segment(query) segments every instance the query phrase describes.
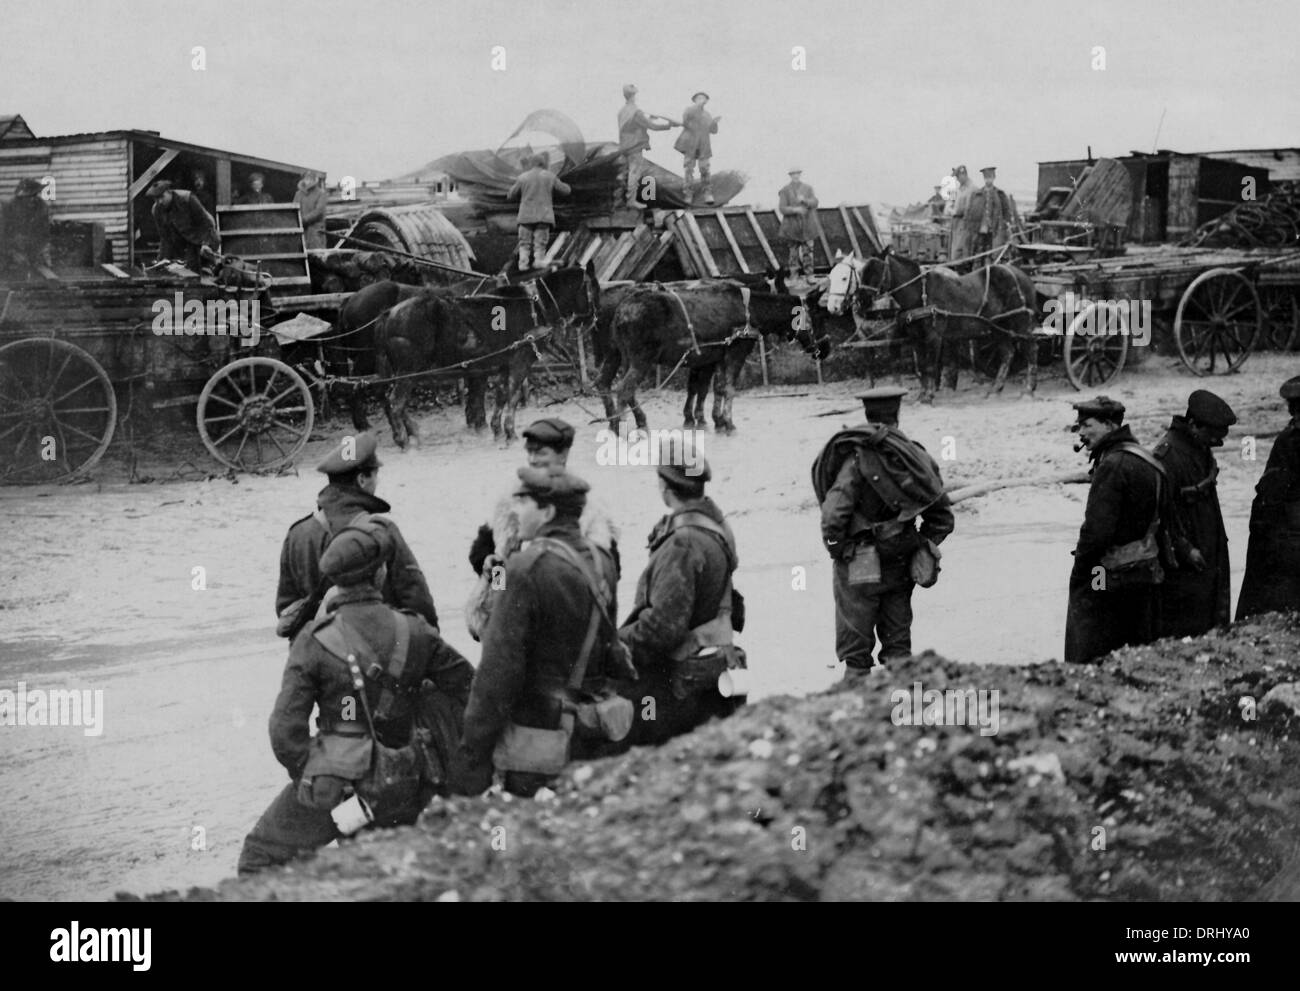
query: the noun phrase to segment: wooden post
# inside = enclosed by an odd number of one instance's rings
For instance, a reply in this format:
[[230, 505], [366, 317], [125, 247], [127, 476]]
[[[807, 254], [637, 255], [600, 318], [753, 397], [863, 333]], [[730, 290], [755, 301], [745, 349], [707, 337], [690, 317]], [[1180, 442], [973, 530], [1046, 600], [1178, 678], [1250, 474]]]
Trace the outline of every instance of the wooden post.
[[585, 346], [585, 328], [580, 324], [576, 329], [576, 336], [580, 385], [584, 389], [588, 388], [590, 383], [587, 366]]
[[817, 377], [817, 382], [819, 386], [823, 385], [822, 363], [820, 359], [816, 359], [815, 362]]
[[769, 375], [764, 336], [760, 334], [759, 339], [760, 360], [762, 376], [762, 381], [764, 386], [769, 386]]

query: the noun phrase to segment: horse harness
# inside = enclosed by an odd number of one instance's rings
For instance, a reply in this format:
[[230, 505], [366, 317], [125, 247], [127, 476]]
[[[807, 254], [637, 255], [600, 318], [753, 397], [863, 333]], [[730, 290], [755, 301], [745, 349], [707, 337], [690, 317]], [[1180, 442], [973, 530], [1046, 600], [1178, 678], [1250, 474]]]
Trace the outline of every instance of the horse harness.
[[[896, 320], [900, 329], [920, 320], [948, 319], [954, 317], [961, 319], [973, 319], [983, 322], [999, 332], [1008, 333], [1013, 332], [996, 322], [1025, 313], [1032, 315], [1035, 311], [1029, 307], [1018, 281], [1013, 278], [1021, 305], [1015, 309], [989, 317], [984, 316], [981, 312], [971, 313], [956, 313], [942, 309], [930, 303], [927, 288], [927, 272], [923, 271], [916, 276], [897, 286], [880, 286], [876, 291], [891, 296], [898, 303], [897, 292], [915, 282], [920, 282], [921, 306], [902, 311]], [[991, 285], [991, 270], [995, 267], [1010, 271], [1010, 265], [985, 266], [985, 284], [979, 310], [983, 310], [988, 304]], [[885, 273], [887, 278], [892, 271], [886, 260]]]
[[658, 287], [672, 296], [681, 312], [691, 338], [691, 353], [699, 356], [702, 352], [702, 346], [728, 346], [742, 338], [758, 338], [759, 334], [752, 326], [751, 321], [750, 302], [751, 290], [744, 286], [739, 286], [745, 315], [745, 322], [741, 329], [733, 332], [730, 336], [720, 341], [700, 343], [686, 306], [677, 291], [659, 282]]

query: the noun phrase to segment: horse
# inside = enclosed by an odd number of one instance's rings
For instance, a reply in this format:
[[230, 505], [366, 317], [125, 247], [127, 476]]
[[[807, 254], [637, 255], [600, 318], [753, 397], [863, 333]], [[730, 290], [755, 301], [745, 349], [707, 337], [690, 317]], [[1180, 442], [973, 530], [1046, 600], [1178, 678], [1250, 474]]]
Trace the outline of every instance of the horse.
[[1026, 272], [1006, 264], [987, 266], [962, 277], [941, 266], [925, 271], [919, 263], [886, 250], [879, 256], [866, 259], [861, 265], [859, 294], [869, 302], [884, 294], [892, 297], [900, 309], [896, 331], [913, 343], [920, 367], [922, 402], [932, 403], [939, 380], [945, 344], [996, 335], [1000, 366], [985, 396], [1002, 391], [1012, 359], [1019, 347], [1026, 362], [1025, 394], [1032, 396], [1037, 386], [1037, 342], [1031, 335], [1043, 318], [1034, 284]]
[[[484, 426], [483, 396], [489, 376], [498, 375], [491, 424], [494, 436], [514, 439], [514, 415], [522, 396], [523, 383], [539, 355], [536, 345], [539, 331], [567, 330], [574, 322], [593, 319], [599, 304], [599, 288], [592, 265], [551, 271], [526, 284], [496, 287], [491, 294], [457, 295], [455, 288], [430, 287], [402, 301], [381, 315], [374, 324], [377, 374], [397, 379], [384, 393], [383, 404], [396, 444], [404, 448], [410, 436], [418, 439], [418, 429], [406, 410], [412, 387], [422, 370], [457, 367], [467, 380], [466, 424], [474, 430]], [[367, 429], [363, 408], [354, 407], [354, 427]]]
[[[829, 337], [818, 337], [817, 294], [801, 297], [787, 293], [761, 292], [720, 280], [696, 283], [639, 286], [623, 291], [611, 318], [609, 341], [597, 385], [603, 399], [610, 429], [617, 432], [624, 407], [631, 410], [638, 429], [645, 429], [648, 423], [635, 395], [638, 384], [649, 368], [657, 364], [684, 364], [693, 371], [684, 412], [684, 425], [690, 429], [704, 425], [702, 393], [718, 370], [724, 372], [715, 388], [713, 415], [715, 430], [730, 433], [736, 429], [731, 413], [739, 372], [761, 335], [782, 333], [787, 341], [798, 341], [806, 352], [820, 360], [829, 350]], [[616, 386], [614, 379], [620, 367], [624, 369]]]

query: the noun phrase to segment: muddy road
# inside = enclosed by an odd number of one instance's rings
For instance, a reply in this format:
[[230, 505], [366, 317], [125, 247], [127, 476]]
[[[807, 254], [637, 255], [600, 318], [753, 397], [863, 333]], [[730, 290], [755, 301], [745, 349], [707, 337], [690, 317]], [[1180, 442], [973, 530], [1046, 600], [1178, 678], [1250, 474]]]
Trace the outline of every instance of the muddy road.
[[[273, 634], [278, 553], [285, 528], [312, 509], [323, 478], [310, 469], [345, 427], [337, 423], [309, 448], [297, 475], [128, 485], [121, 465], [107, 461], [94, 483], [57, 488], [0, 489], [0, 689], [102, 691], [102, 732], [88, 726], [0, 726], [0, 774], [12, 804], [0, 828], [0, 896], [37, 899], [90, 898], [211, 883], [233, 874], [242, 838], [286, 778], [269, 750], [265, 725], [279, 684], [287, 646]], [[714, 473], [709, 492], [730, 515], [742, 556], [737, 585], [747, 597], [749, 625], [742, 637], [754, 674], [757, 695], [816, 692], [836, 681], [829, 561], [822, 550], [808, 468], [821, 443], [842, 424], [857, 422], [856, 382], [741, 392], [734, 407], [740, 433], [703, 439]], [[937, 587], [916, 592], [913, 646], [972, 663], [1026, 664], [1061, 656], [1069, 563], [1087, 489], [1059, 485], [1005, 490], [961, 503]], [[403, 454], [384, 444], [379, 489], [426, 571], [447, 638], [474, 662], [479, 651], [464, 629], [462, 606], [474, 578], [466, 557], [471, 538], [522, 462], [522, 444], [505, 447], [464, 433], [459, 408], [424, 417], [425, 446]], [[943, 394], [933, 409], [904, 402], [901, 427], [937, 455], [948, 483], [1043, 475], [1084, 466], [1068, 431], [1078, 393], [1051, 377], [1034, 400], [1019, 399], [1011, 382], [1006, 397], [984, 401], [981, 388]], [[1150, 446], [1193, 388], [1210, 387], [1231, 403], [1240, 418], [1220, 456], [1219, 486], [1231, 543], [1234, 602], [1244, 564], [1250, 500], [1273, 434], [1286, 423], [1276, 387], [1300, 369], [1300, 357], [1258, 354], [1235, 376], [1199, 381], [1155, 356], [1106, 392], [1126, 403], [1135, 434]], [[651, 469], [598, 464], [597, 426], [581, 427], [570, 461], [623, 530], [620, 612], [625, 612], [646, 559], [645, 536], [662, 511]], [[652, 427], [678, 423], [679, 392], [645, 397]], [[584, 425], [589, 416], [574, 403], [518, 416], [558, 415]], [[1242, 456], [1246, 436], [1259, 437], [1253, 461]]]

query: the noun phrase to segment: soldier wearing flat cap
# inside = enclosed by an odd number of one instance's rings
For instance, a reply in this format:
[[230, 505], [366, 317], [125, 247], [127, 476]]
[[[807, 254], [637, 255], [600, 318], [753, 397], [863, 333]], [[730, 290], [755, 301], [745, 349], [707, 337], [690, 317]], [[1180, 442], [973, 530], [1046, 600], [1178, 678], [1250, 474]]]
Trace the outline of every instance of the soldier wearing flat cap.
[[1158, 637], [1197, 636], [1231, 621], [1230, 576], [1228, 543], [1216, 486], [1218, 469], [1213, 450], [1222, 446], [1230, 426], [1238, 419], [1226, 401], [1206, 390], [1198, 389], [1190, 394], [1185, 415], [1173, 417], [1167, 433], [1152, 451], [1163, 465], [1178, 519], [1178, 528], [1189, 543], [1187, 565], [1168, 572], [1161, 586]]
[[[1005, 192], [995, 185], [996, 167], [985, 167], [980, 170], [985, 184], [972, 190], [964, 205], [959, 207], [960, 222], [964, 229], [964, 240], [969, 247], [970, 254], [978, 255], [1006, 244], [1009, 239], [1010, 225], [1018, 220], [1014, 203]], [[987, 256], [981, 260], [981, 264], [988, 265], [993, 260]]]
[[[371, 769], [373, 740], [393, 749], [411, 744], [417, 707], [432, 707], [448, 717], [435, 749], [450, 753], [474, 672], [468, 661], [443, 641], [422, 616], [385, 605], [381, 593], [393, 555], [392, 530], [386, 521], [362, 513], [341, 529], [320, 558], [320, 568], [338, 590], [327, 615], [313, 621], [293, 644], [270, 721], [270, 738], [275, 755], [291, 779], [245, 838], [238, 865], [240, 875], [252, 874], [325, 845], [340, 836], [330, 811], [343, 802]], [[438, 784], [424, 777], [416, 794], [403, 794], [375, 825], [412, 824]], [[312, 708], [319, 707], [316, 736], [309, 734]], [[366, 695], [360, 699], [357, 677]]]
[[[705, 195], [705, 204], [712, 204], [716, 201], [712, 193], [710, 164], [712, 155], [710, 135], [717, 133], [720, 116], [714, 116], [704, 109], [710, 95], [702, 91], [693, 94], [691, 105], [684, 110], [681, 119], [682, 130], [673, 147], [684, 156], [683, 173], [683, 196], [688, 206], [692, 204], [697, 193], [701, 190]], [[699, 172], [699, 187], [695, 183], [695, 171], [698, 164]]]
[[1081, 437], [1076, 449], [1086, 448], [1093, 463], [1089, 493], [1070, 578], [1064, 656], [1070, 663], [1093, 663], [1123, 645], [1149, 643], [1157, 637], [1159, 626], [1159, 584], [1164, 580], [1165, 566], [1172, 566], [1170, 545], [1174, 515], [1170, 490], [1162, 463], [1140, 445], [1124, 422], [1125, 407], [1115, 400], [1101, 396], [1074, 405], [1079, 418], [1073, 428]]
[[24, 279], [31, 278], [40, 267], [51, 268], [50, 229], [50, 216], [48, 204], [41, 196], [42, 184], [35, 178], [24, 178], [18, 182], [12, 200], [0, 210], [0, 271], [9, 271]]
[[1262, 613], [1300, 609], [1300, 375], [1285, 381], [1280, 390], [1291, 419], [1275, 440], [1252, 503], [1246, 567], [1236, 613], [1237, 621]]
[[[476, 641], [481, 638], [497, 596], [506, 561], [519, 549], [521, 541], [513, 497], [508, 494], [497, 502], [491, 521], [481, 525], [469, 553], [469, 560], [478, 578], [465, 610], [468, 631]], [[523, 433], [528, 467], [542, 469], [565, 468], [575, 435], [574, 428], [564, 420], [552, 417], [534, 421]], [[605, 510], [588, 498], [580, 519], [581, 535], [610, 553], [618, 571], [620, 564], [617, 540], [620, 532]]]
[[882, 387], [861, 395], [867, 422], [864, 426], [843, 430], [832, 436], [812, 466], [813, 486], [821, 507], [821, 530], [824, 544], [833, 561], [833, 589], [836, 617], [836, 650], [838, 659], [846, 665], [846, 678], [870, 671], [878, 636], [880, 665], [911, 656], [912, 593], [917, 584], [929, 588], [937, 579], [940, 543], [954, 530], [955, 520], [936, 461], [921, 446], [897, 429], [903, 389]]
[[170, 181], [160, 180], [151, 185], [146, 195], [155, 201], [152, 208], [152, 216], [159, 235], [158, 259], [181, 260], [193, 272], [200, 273], [203, 257], [202, 248], [216, 252], [219, 247], [216, 223], [197, 197], [190, 191], [175, 189]]
[[[314, 617], [332, 583], [321, 569], [321, 557], [333, 536], [360, 514], [389, 513], [391, 505], [375, 495], [379, 466], [376, 436], [367, 432], [344, 437], [336, 449], [318, 465], [317, 470], [327, 476], [329, 482], [318, 494], [316, 511], [292, 524], [282, 544], [279, 581], [276, 594], [277, 634], [292, 638]], [[389, 529], [391, 556], [383, 589], [385, 603], [416, 612], [436, 628], [439, 620], [423, 572], [395, 522], [383, 517], [379, 521]]]
[[503, 771], [505, 790], [528, 798], [552, 781], [559, 767], [546, 767], [546, 754], [525, 749], [529, 729], [570, 732], [568, 757], [586, 759], [611, 753], [623, 747], [573, 733], [572, 681], [579, 681], [584, 690], [629, 672], [614, 668], [615, 616], [618, 574], [611, 554], [581, 536], [579, 523], [589, 488], [586, 482], [561, 468], [519, 468], [514, 501], [523, 548], [507, 560], [504, 584], [484, 634], [481, 659], [474, 678], [461, 742], [456, 752], [449, 783], [453, 793], [478, 795], [491, 786], [494, 768]]
[[633, 608], [619, 630], [619, 637], [630, 649], [640, 678], [629, 695], [638, 706], [631, 736], [633, 744], [657, 744], [688, 731], [714, 717], [724, 717], [735, 711], [742, 700], [719, 695], [716, 678], [730, 666], [742, 666], [744, 654], [732, 644], [732, 634], [743, 626], [743, 615], [736, 610], [740, 598], [733, 596], [732, 576], [739, 562], [735, 538], [721, 508], [704, 492], [712, 470], [700, 453], [687, 445], [668, 444], [660, 452], [656, 469], [660, 497], [670, 512], [659, 520], [649, 535], [649, 560], [638, 582]]

